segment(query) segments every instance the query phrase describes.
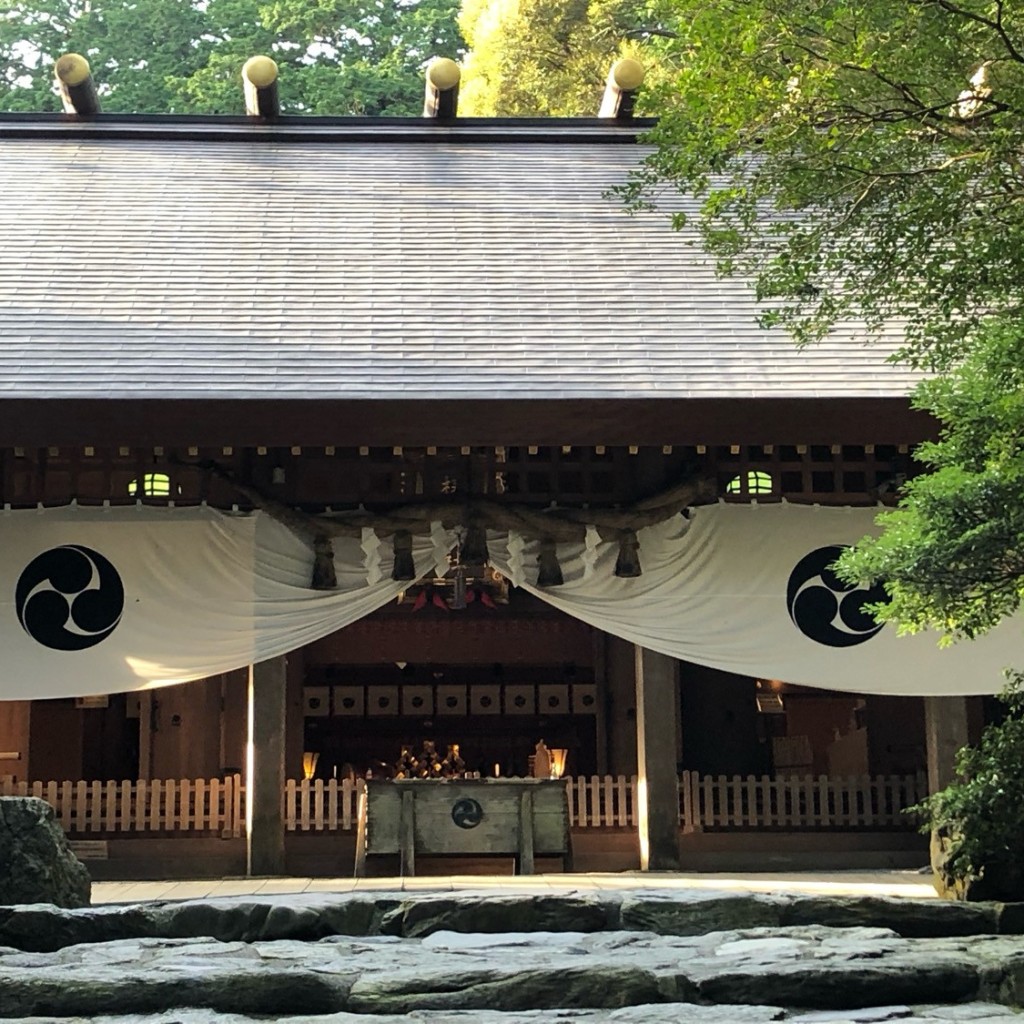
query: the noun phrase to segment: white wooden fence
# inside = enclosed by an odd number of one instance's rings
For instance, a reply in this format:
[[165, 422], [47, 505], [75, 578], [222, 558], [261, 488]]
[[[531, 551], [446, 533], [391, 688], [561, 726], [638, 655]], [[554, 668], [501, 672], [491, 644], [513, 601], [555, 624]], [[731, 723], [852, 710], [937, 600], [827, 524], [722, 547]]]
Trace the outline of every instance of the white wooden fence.
[[318, 780], [313, 781], [305, 780], [287, 780], [284, 798], [284, 816], [287, 831], [321, 831], [352, 830], [356, 824], [356, 808], [359, 794], [365, 787], [362, 780]]
[[703, 776], [685, 771], [680, 778], [681, 804], [681, 824], [684, 831], [699, 831], [711, 828], [838, 828], [858, 827], [877, 828], [911, 827], [912, 823], [902, 811], [927, 795], [927, 780], [923, 774], [912, 776], [853, 776], [847, 777], [811, 776], [774, 778], [767, 776]]
[[244, 830], [241, 779], [236, 775], [224, 779], [125, 781], [6, 782], [0, 786], [0, 795], [31, 796], [40, 797], [52, 805], [63, 828], [69, 834], [105, 833], [110, 834], [168, 832], [215, 833], [225, 836], [240, 836]]
[[[911, 828], [902, 809], [919, 801], [927, 792], [925, 776], [883, 776], [775, 778], [764, 776], [704, 776], [685, 771], [679, 779], [680, 827], [688, 832], [716, 829], [807, 828]], [[17, 783], [0, 779], [0, 795], [38, 796], [52, 804], [65, 831], [72, 835], [185, 832], [237, 837], [244, 834], [244, 793], [239, 775], [223, 779], [86, 782], [80, 781]], [[356, 808], [362, 781], [334, 780], [287, 780], [283, 797], [284, 818], [287, 831], [310, 832], [350, 831], [356, 827]], [[567, 780], [570, 822], [574, 828], [635, 828], [637, 823], [637, 776], [577, 776]]]

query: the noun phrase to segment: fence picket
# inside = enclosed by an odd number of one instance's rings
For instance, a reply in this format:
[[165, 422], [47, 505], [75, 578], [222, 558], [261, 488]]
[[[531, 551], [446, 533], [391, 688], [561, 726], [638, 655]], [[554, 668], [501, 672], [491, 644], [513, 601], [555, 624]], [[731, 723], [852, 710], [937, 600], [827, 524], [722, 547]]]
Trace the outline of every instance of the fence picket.
[[614, 800], [613, 780], [612, 776], [605, 774], [603, 781], [603, 799], [601, 824], [605, 827], [610, 827], [615, 824], [614, 807]]
[[191, 797], [191, 784], [190, 780], [181, 780], [179, 784], [178, 804], [179, 808], [177, 829], [188, 831], [192, 826]]
[[327, 829], [335, 832], [338, 828], [338, 806], [339, 790], [337, 778], [333, 778], [328, 781], [327, 790]]
[[313, 820], [314, 828], [318, 831], [322, 831], [324, 827], [324, 788], [322, 779], [316, 779], [314, 783], [313, 796], [314, 801], [313, 808]]
[[60, 819], [60, 813], [58, 793], [58, 785], [56, 781], [49, 781], [46, 785], [46, 791], [45, 799], [54, 807], [57, 818]]
[[77, 831], [86, 831], [87, 825], [87, 783], [84, 781], [78, 781], [74, 786], [74, 809], [75, 827]]
[[352, 806], [355, 787], [352, 780], [345, 778], [342, 783], [342, 828], [349, 831], [352, 827], [353, 815], [353, 810]]
[[691, 832], [695, 830], [691, 782], [691, 774], [688, 770], [680, 774], [680, 783], [682, 806], [680, 824], [684, 832]]
[[638, 823], [638, 802], [637, 798], [638, 782], [637, 776], [633, 775], [630, 779], [630, 803], [629, 824], [635, 828]]
[[242, 809], [243, 788], [241, 782], [241, 776], [237, 773], [230, 778], [232, 792], [231, 835], [238, 837], [242, 836], [245, 823], [245, 819]]
[[297, 827], [297, 808], [298, 804], [297, 795], [297, 782], [293, 779], [286, 780], [285, 819], [285, 826], [288, 831], [294, 831]]
[[202, 831], [207, 830], [209, 818], [209, 810], [207, 800], [207, 780], [199, 779], [194, 782], [193, 790], [194, 794], [193, 813], [193, 828]]
[[628, 815], [626, 787], [626, 777], [621, 775], [617, 777], [616, 786], [618, 809], [617, 823], [619, 827], [627, 827], [629, 822]]
[[106, 782], [104, 796], [104, 806], [103, 829], [109, 832], [116, 831], [119, 807], [117, 783], [111, 780]]
[[309, 831], [311, 822], [310, 811], [310, 805], [311, 789], [309, 780], [305, 780], [300, 781], [299, 788], [300, 805], [299, 810], [299, 820], [300, 826], [303, 831]]
[[154, 831], [159, 831], [162, 827], [162, 787], [161, 780], [150, 780], [149, 789], [150, 828]]
[[762, 823], [766, 826], [770, 827], [773, 823], [772, 788], [771, 779], [766, 775], [761, 775], [757, 782], [760, 805], [760, 815]]

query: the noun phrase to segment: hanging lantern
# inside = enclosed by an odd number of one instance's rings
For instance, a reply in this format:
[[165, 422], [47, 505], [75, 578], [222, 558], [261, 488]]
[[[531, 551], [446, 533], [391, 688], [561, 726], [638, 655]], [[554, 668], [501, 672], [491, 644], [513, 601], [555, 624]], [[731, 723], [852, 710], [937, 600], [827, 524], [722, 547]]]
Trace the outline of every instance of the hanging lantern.
[[540, 543], [540, 548], [537, 560], [539, 568], [537, 586], [543, 588], [563, 585], [564, 580], [562, 571], [557, 557], [555, 540], [548, 538], [543, 538]]
[[619, 551], [614, 572], [615, 576], [622, 578], [632, 578], [639, 577], [642, 573], [639, 557], [639, 543], [635, 531], [627, 530], [621, 534], [619, 542]]
[[410, 581], [416, 579], [412, 550], [412, 534], [406, 530], [399, 530], [394, 533], [393, 542], [394, 561], [391, 574], [391, 578], [396, 581]]
[[314, 563], [311, 584], [311, 590], [333, 590], [338, 588], [337, 579], [334, 561], [334, 552], [331, 538], [324, 534], [319, 534], [313, 537]]
[[472, 524], [467, 527], [465, 535], [460, 547], [459, 559], [462, 564], [473, 566], [488, 564], [489, 554], [485, 528], [478, 524]]
[[467, 605], [467, 588], [466, 571], [464, 566], [460, 564], [455, 567], [453, 575], [453, 594], [450, 606], [452, 610], [464, 610]]

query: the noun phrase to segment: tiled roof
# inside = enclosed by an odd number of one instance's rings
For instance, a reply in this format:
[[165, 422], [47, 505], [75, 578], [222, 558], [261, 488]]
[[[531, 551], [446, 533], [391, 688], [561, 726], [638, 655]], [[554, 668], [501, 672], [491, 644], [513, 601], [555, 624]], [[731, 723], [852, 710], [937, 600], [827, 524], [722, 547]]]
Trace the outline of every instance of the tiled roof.
[[867, 345], [861, 330], [842, 330], [814, 349], [798, 353], [786, 334], [757, 327], [755, 301], [747, 283], [717, 279], [708, 261], [655, 212], [630, 217], [606, 194], [641, 156], [637, 146], [584, 141], [463, 141], [237, 142], [186, 137], [0, 137], [0, 398], [66, 397], [569, 398], [897, 397], [908, 392], [911, 372], [885, 365], [886, 346]]

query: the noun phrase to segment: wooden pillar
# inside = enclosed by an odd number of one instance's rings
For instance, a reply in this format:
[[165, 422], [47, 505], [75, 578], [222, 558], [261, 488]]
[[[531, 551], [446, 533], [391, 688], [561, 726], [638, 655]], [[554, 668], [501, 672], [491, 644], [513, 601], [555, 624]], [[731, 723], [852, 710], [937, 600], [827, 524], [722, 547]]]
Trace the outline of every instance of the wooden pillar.
[[674, 658], [637, 646], [635, 651], [637, 752], [638, 765], [637, 810], [641, 870], [679, 870], [679, 797], [677, 767], [677, 712], [678, 666]]
[[153, 691], [145, 690], [139, 694], [139, 754], [138, 779], [146, 781], [152, 779], [153, 759], [153, 743], [154, 717], [155, 713]]
[[285, 741], [287, 677], [287, 658], [281, 655], [250, 667], [248, 691], [248, 737], [246, 755], [246, 812], [247, 872], [249, 876], [280, 875], [285, 873], [283, 798], [285, 779]]
[[636, 686], [635, 649], [626, 641], [607, 634], [605, 667], [606, 671], [606, 734], [608, 746], [608, 771], [614, 775], [631, 776], [637, 773]]
[[969, 742], [968, 723], [968, 700], [964, 697], [924, 697], [925, 727], [929, 794], [944, 789], [954, 778], [954, 760], [957, 751]]

